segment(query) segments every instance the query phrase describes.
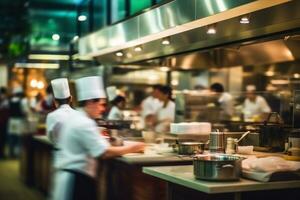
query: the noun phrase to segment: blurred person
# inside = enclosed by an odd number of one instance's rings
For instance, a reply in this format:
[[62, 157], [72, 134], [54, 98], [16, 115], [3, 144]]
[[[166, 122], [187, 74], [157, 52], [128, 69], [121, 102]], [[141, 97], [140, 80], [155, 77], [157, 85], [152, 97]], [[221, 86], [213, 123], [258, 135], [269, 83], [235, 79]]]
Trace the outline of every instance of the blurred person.
[[9, 115], [9, 102], [7, 94], [7, 90], [5, 87], [1, 87], [0, 90], [0, 159], [5, 157], [5, 147], [7, 135], [7, 127]]
[[96, 159], [106, 159], [122, 155], [127, 153], [138, 152], [142, 151], [144, 148], [144, 143], [134, 142], [128, 143], [124, 146], [111, 146], [108, 142], [99, 132], [99, 128], [95, 121], [106, 109], [106, 97], [101, 77], [97, 76], [87, 77], [77, 79], [75, 82], [77, 92], [77, 96], [80, 108], [78, 112], [73, 115], [71, 119], [66, 122], [62, 129], [60, 141], [58, 144], [62, 155], [57, 164], [58, 170], [56, 171], [54, 189], [52, 198], [55, 200], [65, 200], [73, 197], [79, 200], [83, 199], [96, 200], [97, 198], [96, 180], [95, 179], [97, 167]]
[[218, 103], [220, 107], [222, 110], [222, 119], [230, 119], [234, 112], [234, 104], [232, 95], [227, 92], [224, 91], [224, 88], [222, 84], [218, 83], [213, 83], [210, 87], [210, 91], [217, 95], [218, 97]]
[[247, 121], [253, 121], [257, 120], [255, 119], [261, 117], [262, 114], [271, 112], [271, 110], [268, 104], [264, 98], [264, 97], [261, 96], [256, 94], [256, 87], [253, 85], [248, 85], [246, 88], [246, 98], [244, 102], [243, 108], [244, 120]]
[[113, 106], [111, 108], [107, 118], [109, 120], [124, 120], [124, 115], [122, 111], [123, 110], [125, 109], [126, 100], [125, 97], [119, 95], [115, 97], [111, 102]]
[[158, 111], [162, 106], [162, 102], [159, 101], [158, 97], [159, 89], [163, 86], [158, 84], [152, 87], [152, 91], [150, 96], [143, 100], [141, 104], [141, 111], [142, 123], [142, 127], [145, 129], [154, 129], [154, 127], [155, 117]]
[[9, 112], [10, 114], [8, 124], [8, 136], [9, 152], [9, 156], [12, 157], [16, 157], [19, 155], [20, 147], [20, 140], [21, 134], [23, 134], [26, 130], [26, 123], [25, 125], [27, 108], [26, 99], [24, 96], [23, 90], [21, 87], [17, 87], [12, 90], [12, 95], [9, 100]]
[[46, 114], [54, 110], [55, 109], [54, 100], [53, 96], [52, 91], [51, 85], [49, 85], [46, 90], [46, 95], [42, 100], [40, 105], [41, 107], [41, 112]]
[[156, 115], [156, 120], [155, 131], [158, 132], [165, 132], [169, 131], [170, 124], [175, 121], [175, 104], [172, 100], [172, 89], [168, 86], [163, 86], [158, 89], [158, 99], [162, 102], [162, 106], [158, 109], [158, 111]]
[[77, 111], [71, 108], [72, 97], [70, 94], [68, 79], [64, 78], [59, 78], [51, 81], [52, 91], [53, 89], [54, 101], [56, 109], [48, 114], [46, 118], [46, 132], [49, 139], [53, 144], [54, 146], [54, 155], [53, 153], [54, 161], [54, 168], [56, 162], [59, 158], [60, 154], [58, 146], [60, 136], [62, 128], [66, 120], [70, 120], [75, 112], [77, 112]]

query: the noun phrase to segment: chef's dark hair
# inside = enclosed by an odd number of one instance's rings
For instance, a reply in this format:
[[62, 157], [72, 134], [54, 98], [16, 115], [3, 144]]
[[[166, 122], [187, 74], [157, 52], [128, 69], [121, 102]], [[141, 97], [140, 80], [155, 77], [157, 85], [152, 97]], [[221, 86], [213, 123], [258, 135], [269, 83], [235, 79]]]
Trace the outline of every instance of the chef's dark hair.
[[55, 98], [55, 100], [59, 105], [60, 106], [64, 104], [70, 104], [71, 102], [71, 95], [70, 97], [62, 99]]
[[216, 92], [220, 93], [224, 92], [224, 88], [222, 84], [218, 83], [215, 83], [211, 85], [210, 88], [211, 90]]
[[119, 95], [116, 97], [111, 101], [112, 105], [116, 106], [121, 102], [125, 102], [126, 101], [125, 97]]
[[171, 101], [172, 99], [172, 88], [169, 86], [160, 86], [162, 87], [158, 88], [159, 91], [164, 94], [168, 95], [168, 97]]
[[164, 87], [160, 84], [156, 84], [152, 86], [153, 90], [158, 90], [162, 87]]
[[97, 98], [95, 99], [83, 100], [78, 102], [79, 107], [83, 107], [90, 101], [94, 102], [98, 102], [100, 99], [101, 98]]

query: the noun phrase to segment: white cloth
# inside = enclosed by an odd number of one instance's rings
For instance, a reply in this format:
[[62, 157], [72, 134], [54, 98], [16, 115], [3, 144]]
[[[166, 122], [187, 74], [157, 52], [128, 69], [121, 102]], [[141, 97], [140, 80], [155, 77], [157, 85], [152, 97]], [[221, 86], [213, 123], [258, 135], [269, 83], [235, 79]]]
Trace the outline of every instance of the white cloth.
[[158, 121], [158, 123], [155, 128], [155, 131], [158, 132], [169, 131], [171, 122], [174, 122], [175, 116], [175, 103], [172, 101], [170, 99], [165, 107], [161, 107], [158, 112], [156, 116]]
[[265, 99], [261, 96], [256, 96], [256, 98], [254, 102], [249, 100], [248, 98], [245, 100], [244, 105], [244, 117], [246, 120], [258, 115], [265, 113], [271, 112], [271, 110], [268, 104]]
[[219, 102], [221, 107], [225, 114], [231, 116], [233, 114], [234, 110], [234, 106], [233, 99], [232, 95], [226, 92], [223, 92], [219, 99], [218, 98], [218, 102]]
[[143, 101], [141, 105], [142, 111], [141, 109], [142, 122], [142, 126], [144, 129], [145, 125], [145, 118], [149, 115], [156, 115], [158, 111], [162, 106], [163, 104], [158, 99], [151, 96], [150, 96], [143, 100]]
[[101, 98], [106, 98], [106, 94], [105, 93], [103, 80], [101, 76], [93, 76], [89, 77], [86, 77], [78, 79], [75, 81], [77, 94], [78, 101]]
[[70, 97], [70, 92], [69, 88], [68, 79], [64, 78], [59, 78], [51, 81], [51, 84], [53, 92], [55, 98], [60, 99], [64, 99]]
[[123, 120], [124, 118], [124, 116], [122, 112], [117, 106], [113, 106], [110, 111], [107, 118], [109, 120]]

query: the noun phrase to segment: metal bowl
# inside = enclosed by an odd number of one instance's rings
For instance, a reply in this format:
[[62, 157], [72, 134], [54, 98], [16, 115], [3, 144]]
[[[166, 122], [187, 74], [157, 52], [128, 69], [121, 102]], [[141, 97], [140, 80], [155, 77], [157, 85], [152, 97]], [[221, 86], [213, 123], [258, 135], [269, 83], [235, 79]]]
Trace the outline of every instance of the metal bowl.
[[225, 155], [209, 155], [201, 156], [197, 155], [199, 156], [194, 156], [193, 164], [194, 168], [194, 174], [197, 180], [198, 179], [202, 180], [221, 181], [230, 181], [239, 180], [241, 173], [241, 164], [242, 158], [237, 156]]

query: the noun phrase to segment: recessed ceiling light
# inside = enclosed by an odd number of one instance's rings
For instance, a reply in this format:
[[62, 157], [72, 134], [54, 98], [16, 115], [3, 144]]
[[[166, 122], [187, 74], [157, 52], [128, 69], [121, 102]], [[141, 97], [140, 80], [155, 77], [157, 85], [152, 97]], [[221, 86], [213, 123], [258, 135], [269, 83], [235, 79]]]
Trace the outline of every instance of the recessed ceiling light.
[[217, 30], [216, 32], [216, 28], [215, 25], [212, 25], [208, 26], [207, 30], [207, 34], [213, 35], [211, 34], [216, 34]]
[[85, 15], [79, 15], [78, 17], [78, 21], [86, 21], [87, 20], [87, 16]]
[[143, 50], [141, 46], [136, 46], [134, 49], [135, 52], [141, 52]]
[[299, 73], [295, 73], [294, 76], [294, 78], [300, 78], [300, 74]]
[[250, 22], [250, 20], [248, 16], [244, 16], [240, 19], [240, 23], [243, 24], [249, 24]]
[[53, 34], [52, 37], [52, 39], [56, 41], [60, 39], [60, 35], [58, 34]]
[[165, 45], [169, 45], [170, 43], [170, 38], [163, 38], [161, 44]]
[[119, 57], [122, 57], [123, 55], [123, 53], [121, 52], [117, 52], [115, 55]]

